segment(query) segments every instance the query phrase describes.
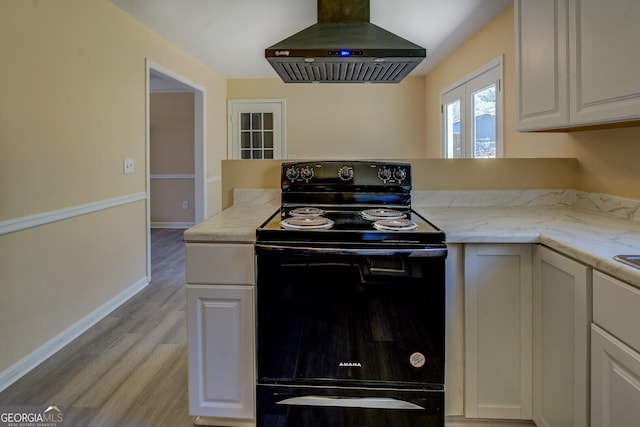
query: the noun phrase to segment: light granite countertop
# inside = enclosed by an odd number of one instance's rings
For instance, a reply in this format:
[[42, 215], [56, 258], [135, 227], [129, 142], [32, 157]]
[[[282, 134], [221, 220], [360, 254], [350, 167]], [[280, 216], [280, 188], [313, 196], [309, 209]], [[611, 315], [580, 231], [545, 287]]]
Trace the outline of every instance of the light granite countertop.
[[[523, 191], [443, 192], [415, 192], [412, 197], [414, 209], [446, 233], [448, 243], [541, 243], [583, 263], [640, 288], [640, 269], [633, 268], [613, 260], [613, 256], [619, 254], [640, 254], [640, 205], [639, 201], [565, 190], [529, 190]], [[184, 241], [204, 243], [243, 242], [255, 243], [255, 229], [279, 209], [280, 194], [278, 190], [241, 190], [234, 192], [234, 205], [184, 232]]]
[[280, 190], [234, 190], [234, 205], [228, 208], [185, 231], [183, 237], [185, 242], [194, 243], [255, 243], [256, 237], [256, 229], [280, 208]]

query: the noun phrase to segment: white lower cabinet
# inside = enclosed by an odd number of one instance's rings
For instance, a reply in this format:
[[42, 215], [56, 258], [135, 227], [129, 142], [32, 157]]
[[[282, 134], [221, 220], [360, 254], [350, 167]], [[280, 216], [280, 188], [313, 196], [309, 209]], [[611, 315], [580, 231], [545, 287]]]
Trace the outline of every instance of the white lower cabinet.
[[445, 347], [445, 416], [464, 416], [464, 410], [464, 281], [463, 244], [448, 244], [448, 254], [446, 262], [446, 300]]
[[255, 426], [255, 283], [254, 250], [252, 244], [212, 244], [186, 243], [188, 366], [189, 414], [197, 417], [195, 423], [201, 425], [230, 426]]
[[640, 426], [640, 334], [637, 329], [640, 324], [640, 289], [634, 287], [599, 272], [593, 272], [593, 322], [591, 334], [591, 426], [597, 427]]
[[[254, 403], [255, 399], [254, 314], [254, 286], [220, 285], [213, 286], [187, 285], [187, 298], [189, 349], [189, 408], [191, 416], [212, 417], [228, 420], [219, 420], [213, 425], [244, 425], [231, 420], [253, 420], [255, 416]], [[202, 424], [210, 425], [210, 421], [202, 420]]]
[[519, 419], [528, 420], [532, 418], [532, 251], [531, 244], [466, 244], [465, 249], [464, 286], [465, 296], [465, 417], [470, 418]]
[[589, 358], [590, 351], [589, 340], [591, 320], [591, 269], [543, 246], [536, 246], [534, 250], [533, 273], [533, 419], [538, 427], [587, 427], [589, 423]]
[[596, 325], [592, 325], [592, 332], [592, 425], [594, 427], [640, 426], [640, 354]]

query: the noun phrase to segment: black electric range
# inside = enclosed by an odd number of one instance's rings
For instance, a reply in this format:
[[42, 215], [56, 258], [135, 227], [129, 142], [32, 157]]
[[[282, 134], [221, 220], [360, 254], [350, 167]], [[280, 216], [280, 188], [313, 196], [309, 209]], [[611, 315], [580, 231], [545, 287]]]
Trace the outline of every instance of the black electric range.
[[281, 178], [282, 206], [256, 230], [257, 300], [257, 427], [389, 427], [442, 427], [444, 423], [445, 260], [447, 253], [444, 232], [411, 209], [411, 165], [406, 163], [367, 161], [283, 162]]

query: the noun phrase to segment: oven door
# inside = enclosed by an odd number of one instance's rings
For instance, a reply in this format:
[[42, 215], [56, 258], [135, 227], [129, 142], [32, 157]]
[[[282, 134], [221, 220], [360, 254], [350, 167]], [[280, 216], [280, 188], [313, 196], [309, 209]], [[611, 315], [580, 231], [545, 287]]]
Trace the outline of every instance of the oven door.
[[308, 385], [326, 387], [374, 387], [442, 391], [444, 380], [444, 328], [445, 312], [444, 265], [446, 246], [421, 250], [356, 250], [341, 248], [278, 248], [257, 244], [256, 248], [257, 260], [257, 332], [258, 384]]

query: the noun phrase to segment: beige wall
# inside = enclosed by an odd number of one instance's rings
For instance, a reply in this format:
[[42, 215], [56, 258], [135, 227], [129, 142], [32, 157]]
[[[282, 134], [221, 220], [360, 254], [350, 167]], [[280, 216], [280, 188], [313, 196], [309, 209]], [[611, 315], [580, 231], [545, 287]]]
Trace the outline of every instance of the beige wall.
[[[571, 158], [516, 158], [514, 159], [398, 159], [412, 164], [412, 182], [414, 190], [474, 190], [491, 189], [502, 190], [525, 189], [576, 189], [578, 176], [578, 162]], [[263, 188], [278, 189], [280, 185], [281, 161], [275, 160], [227, 160], [222, 162], [223, 178], [223, 207], [230, 207], [233, 203], [233, 188], [259, 189]]]
[[616, 195], [640, 200], [640, 147], [640, 127], [633, 128], [590, 131], [570, 133], [566, 136], [575, 143], [576, 155], [580, 162], [579, 177], [579, 189], [600, 193]]
[[424, 133], [424, 79], [420, 77], [410, 77], [398, 84], [284, 84], [280, 79], [228, 80], [227, 89], [229, 99], [286, 99], [286, 152], [299, 158], [333, 158], [358, 159], [365, 153], [368, 158], [425, 158]]
[[145, 277], [146, 226], [144, 201], [115, 208], [18, 232], [0, 236], [0, 341], [2, 345], [0, 353], [0, 373], [54, 338], [125, 289]]
[[[0, 225], [18, 222], [26, 217], [146, 192], [146, 62], [147, 58], [206, 89], [208, 177], [221, 176], [220, 161], [226, 154], [226, 81], [209, 68], [162, 38], [106, 0], [59, 0], [55, 1], [0, 1], [0, 85]], [[146, 277], [146, 202], [130, 203], [0, 236], [0, 380], [10, 367], [109, 301]], [[135, 159], [135, 173], [123, 175], [123, 160], [126, 156]], [[219, 193], [220, 181], [213, 180], [206, 190], [210, 194]], [[210, 212], [221, 205], [213, 197], [210, 201]]]
[[[151, 175], [150, 190], [151, 223], [193, 223], [195, 219], [194, 202], [194, 179], [170, 178], [171, 175], [194, 175], [194, 93], [151, 93], [150, 98], [150, 171]], [[188, 201], [189, 209], [182, 209], [182, 201]]]

